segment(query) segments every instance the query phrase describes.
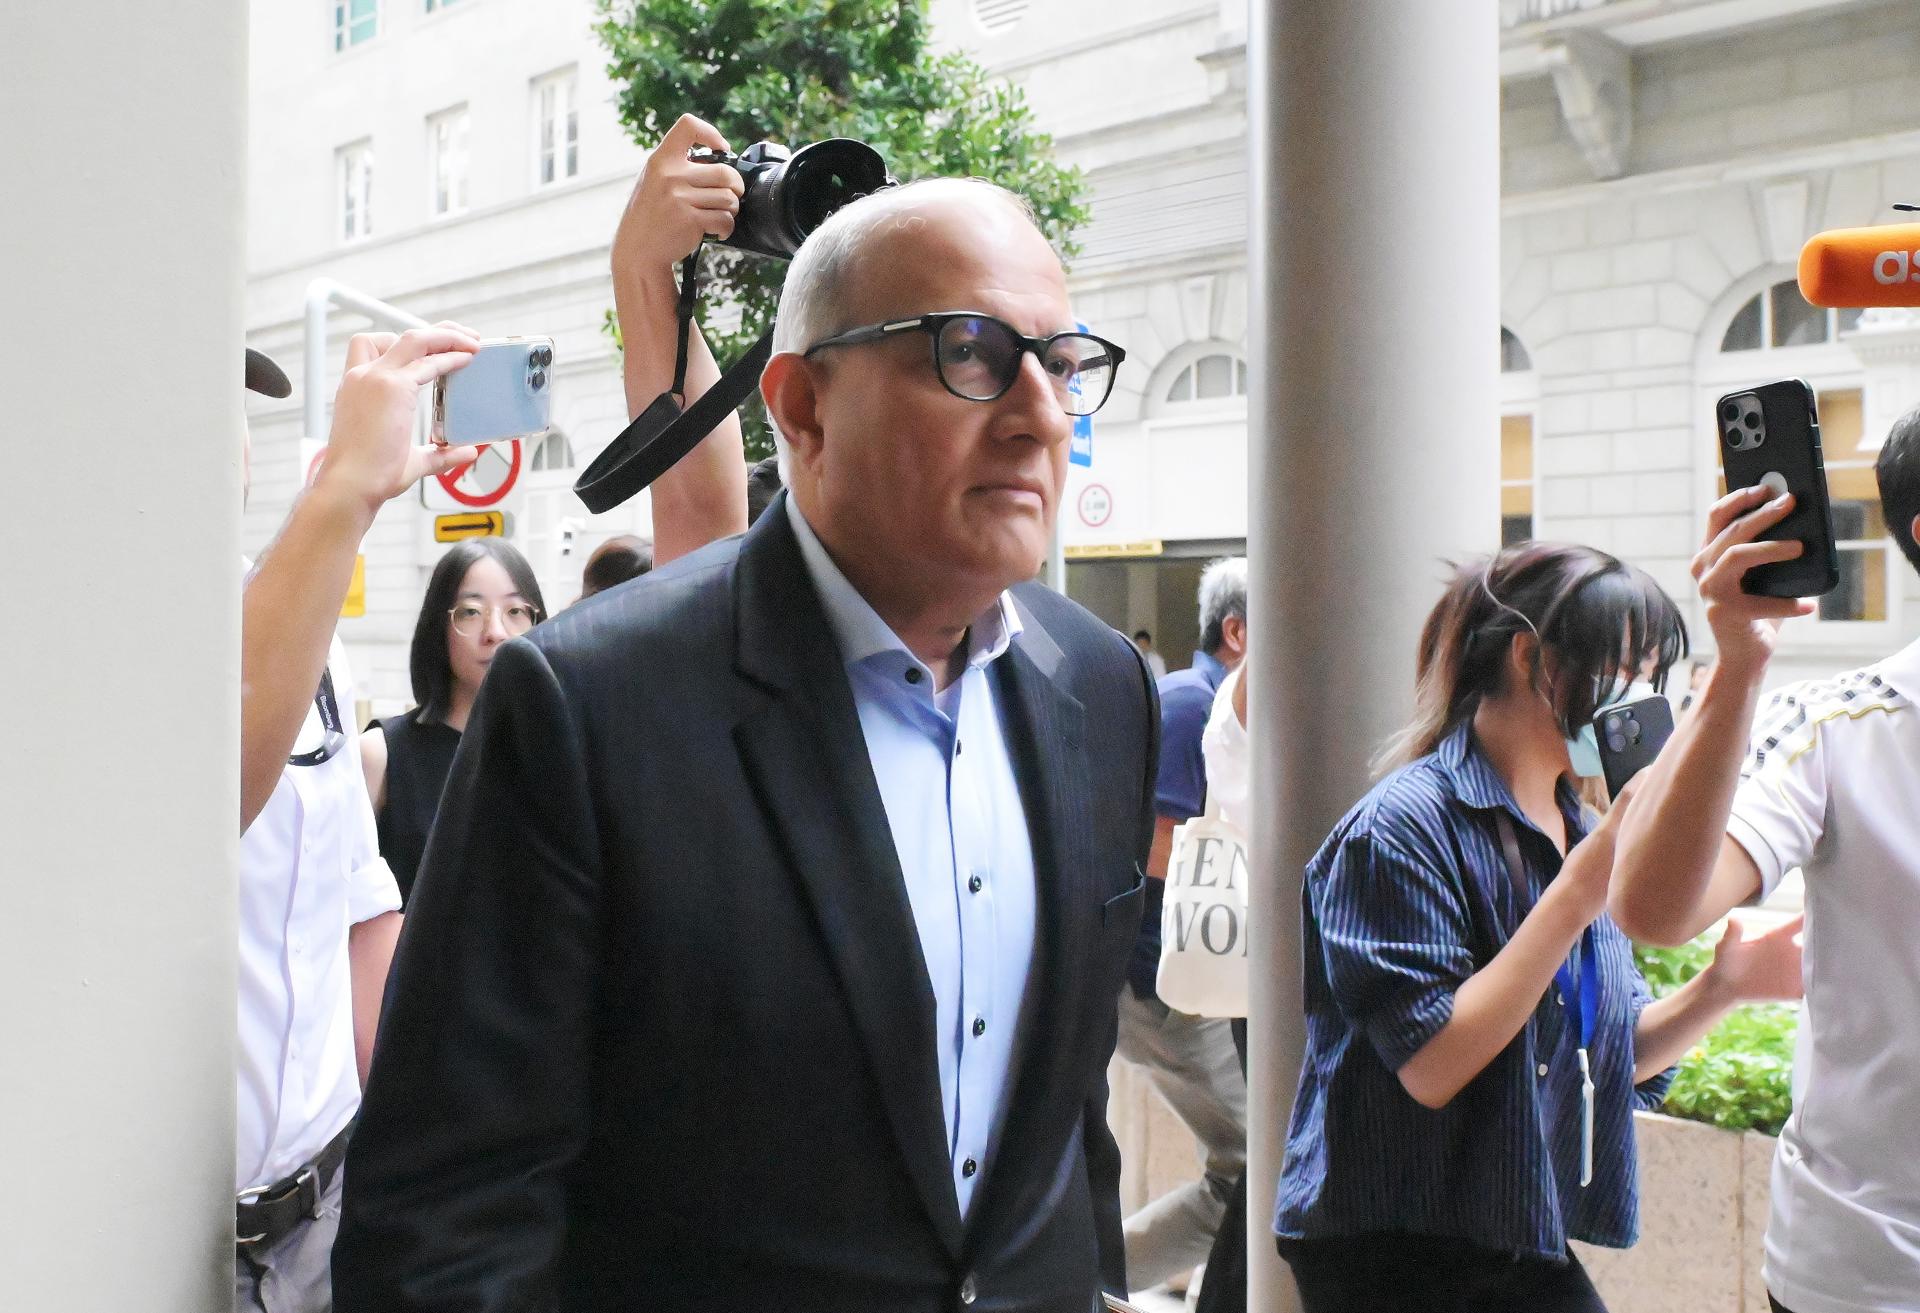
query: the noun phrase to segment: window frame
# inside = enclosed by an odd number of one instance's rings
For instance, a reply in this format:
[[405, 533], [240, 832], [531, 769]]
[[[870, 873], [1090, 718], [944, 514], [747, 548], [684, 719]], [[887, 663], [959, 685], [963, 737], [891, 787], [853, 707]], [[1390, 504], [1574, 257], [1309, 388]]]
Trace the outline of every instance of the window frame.
[[[1243, 347], [1229, 341], [1211, 339], [1184, 345], [1168, 355], [1155, 371], [1146, 394], [1151, 415], [1159, 418], [1204, 417], [1247, 412], [1251, 384], [1250, 365]], [[1202, 398], [1197, 395], [1200, 364], [1220, 357], [1230, 361], [1229, 383], [1235, 390], [1224, 396]], [[1172, 389], [1183, 380], [1188, 380], [1190, 395], [1181, 399], [1172, 398]]]
[[[1718, 493], [1721, 469], [1715, 407], [1720, 396], [1773, 378], [1802, 378], [1817, 394], [1854, 391], [1865, 401], [1867, 370], [1841, 336], [1839, 312], [1827, 309], [1828, 338], [1824, 342], [1790, 346], [1772, 346], [1772, 289], [1796, 281], [1796, 272], [1787, 266], [1772, 266], [1734, 283], [1706, 324], [1696, 374], [1698, 393], [1691, 430], [1695, 435], [1695, 524], [1702, 527]], [[1781, 632], [1781, 651], [1817, 653], [1832, 649], [1879, 651], [1901, 635], [1905, 560], [1890, 533], [1879, 539], [1835, 539], [1841, 553], [1880, 551], [1886, 554], [1883, 620], [1827, 620], [1816, 615], [1788, 623]], [[1723, 351], [1720, 347], [1735, 318], [1758, 296], [1761, 302], [1760, 346]], [[1829, 471], [1872, 467], [1872, 454], [1864, 458], [1826, 462]]]
[[[1540, 501], [1539, 435], [1538, 414], [1540, 393], [1538, 373], [1532, 365], [1532, 354], [1518, 333], [1502, 324], [1502, 350], [1509, 334], [1528, 363], [1528, 369], [1502, 370], [1499, 375], [1500, 418], [1503, 422], [1512, 418], [1526, 418], [1529, 426], [1529, 475], [1523, 479], [1508, 479], [1503, 468], [1497, 467], [1497, 485], [1499, 500], [1503, 502], [1509, 488], [1525, 488], [1529, 494], [1529, 537], [1538, 537], [1541, 518]], [[1502, 506], [1498, 512], [1500, 536], [1504, 543], [1505, 512]], [[1499, 437], [1502, 444], [1498, 459], [1504, 459], [1504, 432]]]
[[[428, 116], [426, 121], [428, 153], [428, 211], [431, 218], [437, 220], [454, 217], [466, 213], [470, 207], [471, 165], [471, 123], [470, 104], [462, 102]], [[448, 156], [447, 146], [442, 141], [442, 129], [448, 129], [458, 137], [452, 155], [459, 165], [459, 174], [447, 180], [448, 205], [441, 208], [442, 166]]]
[[[371, 11], [364, 19], [356, 20], [353, 14], [354, 0], [327, 0], [332, 16], [330, 31], [333, 55], [344, 55], [378, 40], [384, 26], [381, 0], [372, 0]], [[357, 22], [365, 22], [371, 28], [364, 37], [355, 38], [352, 34]]]
[[[374, 170], [376, 166], [372, 137], [366, 137], [335, 148], [335, 191], [334, 230], [336, 241], [343, 246], [357, 245], [371, 239], [374, 232], [371, 221]], [[362, 163], [357, 190], [353, 174], [356, 162]], [[357, 227], [350, 228], [350, 220], [357, 220]], [[351, 201], [357, 201], [357, 206], [350, 206]]]
[[[580, 177], [579, 106], [579, 65], [572, 64], [533, 78], [530, 83], [533, 125], [531, 184], [536, 191], [564, 185]], [[554, 96], [554, 123], [564, 122], [564, 131], [555, 130], [550, 151], [547, 138], [548, 118], [546, 99], [550, 91]], [[542, 177], [551, 152], [554, 176]]]

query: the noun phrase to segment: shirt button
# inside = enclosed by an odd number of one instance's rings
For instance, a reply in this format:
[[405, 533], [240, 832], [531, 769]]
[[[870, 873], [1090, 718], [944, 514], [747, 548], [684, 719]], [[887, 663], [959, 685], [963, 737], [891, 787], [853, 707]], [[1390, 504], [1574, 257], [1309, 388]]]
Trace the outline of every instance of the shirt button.
[[964, 1305], [971, 1306], [977, 1300], [977, 1284], [975, 1278], [972, 1274], [968, 1274], [962, 1282], [959, 1293], [960, 1302]]
[[983, 1036], [986, 1030], [986, 1023], [983, 1017], [976, 1017], [972, 1025], [972, 1032], [975, 1037]]
[[922, 672], [918, 667], [906, 669], [905, 678], [908, 683], [916, 685], [921, 682], [922, 676]]
[[978, 1164], [973, 1158], [969, 1157], [963, 1162], [962, 1169], [963, 1178], [972, 1178], [978, 1172]]
[[968, 888], [970, 892], [976, 894], [980, 892], [983, 887], [983, 880], [977, 873], [971, 875], [968, 882]]
[[1547, 1064], [1542, 1063], [1537, 1066], [1537, 1073], [1540, 1078], [1546, 1078], [1549, 1073], [1549, 1068]]

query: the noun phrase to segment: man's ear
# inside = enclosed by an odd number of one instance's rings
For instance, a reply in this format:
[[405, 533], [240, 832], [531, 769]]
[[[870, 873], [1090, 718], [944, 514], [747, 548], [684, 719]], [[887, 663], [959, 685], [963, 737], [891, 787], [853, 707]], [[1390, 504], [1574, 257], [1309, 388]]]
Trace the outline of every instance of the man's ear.
[[818, 456], [824, 437], [819, 411], [819, 396], [812, 366], [798, 353], [782, 353], [773, 356], [765, 367], [760, 382], [762, 399], [773, 422], [787, 442], [794, 462], [809, 465]]

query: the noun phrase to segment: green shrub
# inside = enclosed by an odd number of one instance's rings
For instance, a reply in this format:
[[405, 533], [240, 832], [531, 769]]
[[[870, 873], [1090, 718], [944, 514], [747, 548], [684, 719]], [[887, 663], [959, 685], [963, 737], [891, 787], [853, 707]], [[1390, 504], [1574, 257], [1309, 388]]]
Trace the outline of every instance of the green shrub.
[[[1752, 1129], [1777, 1135], [1791, 1110], [1791, 1079], [1799, 1010], [1789, 1004], [1768, 1004], [1739, 1007], [1681, 1060], [1662, 1110], [1671, 1115], [1732, 1130]], [[1656, 997], [1664, 997], [1693, 977], [1711, 961], [1713, 936], [1706, 936], [1675, 949], [1636, 947], [1636, 960]]]

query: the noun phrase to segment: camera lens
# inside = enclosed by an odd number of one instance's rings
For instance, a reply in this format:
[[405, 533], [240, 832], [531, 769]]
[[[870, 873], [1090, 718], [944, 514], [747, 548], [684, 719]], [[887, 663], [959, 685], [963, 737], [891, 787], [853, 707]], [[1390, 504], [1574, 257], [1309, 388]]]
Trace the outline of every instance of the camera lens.
[[1723, 407], [1722, 414], [1724, 419], [1730, 423], [1736, 421], [1739, 416], [1739, 410], [1735, 403], [1729, 402]]
[[531, 372], [529, 380], [530, 385], [533, 390], [539, 390], [544, 387], [547, 379], [546, 370], [537, 368]]
[[552, 362], [552, 353], [550, 348], [543, 346], [535, 349], [531, 354], [531, 362], [537, 366], [545, 367]]
[[1617, 731], [1609, 733], [1607, 740], [1610, 747], [1616, 752], [1624, 750], [1627, 744], [1626, 738]]
[[1643, 731], [1637, 721], [1629, 720], [1626, 735], [1629, 742], [1636, 744], [1641, 743], [1643, 736]]
[[1757, 430], [1760, 425], [1761, 419], [1758, 412], [1749, 412], [1743, 418], [1743, 422], [1747, 428]]
[[1729, 446], [1736, 450], [1745, 450], [1745, 437], [1738, 428], [1730, 428], [1725, 431], [1725, 438]]

